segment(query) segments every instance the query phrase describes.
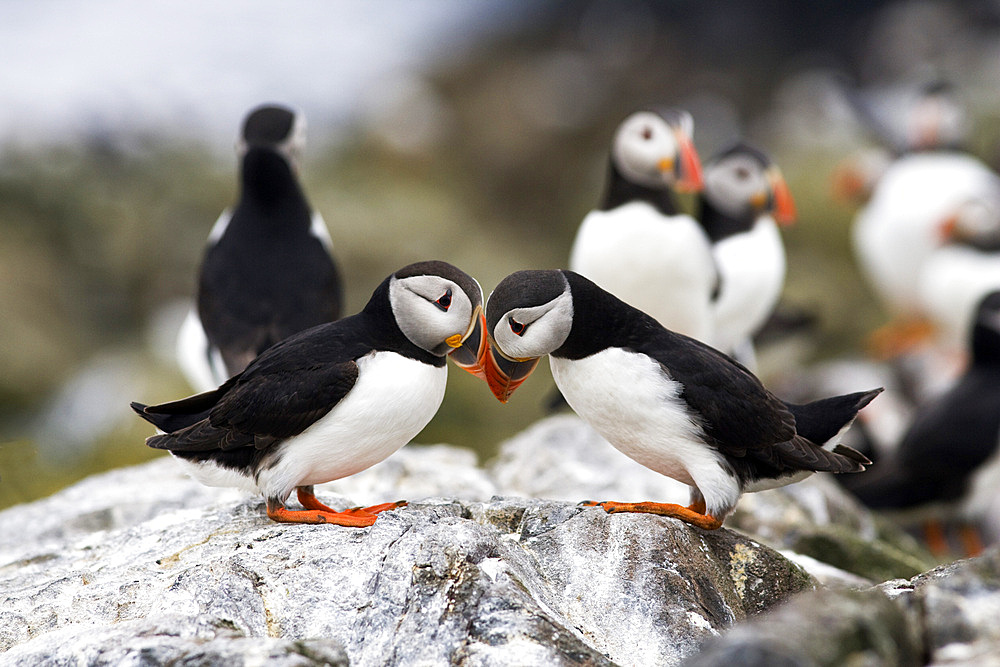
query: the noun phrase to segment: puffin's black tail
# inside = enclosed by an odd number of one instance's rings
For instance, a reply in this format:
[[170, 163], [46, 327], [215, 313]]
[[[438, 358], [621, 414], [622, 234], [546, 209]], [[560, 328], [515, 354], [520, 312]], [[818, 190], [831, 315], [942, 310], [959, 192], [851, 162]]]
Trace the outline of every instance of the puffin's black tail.
[[795, 417], [797, 433], [818, 445], [823, 446], [830, 442], [833, 446], [833, 452], [854, 460], [863, 465], [871, 464], [868, 458], [851, 448], [832, 441], [853, 422], [858, 412], [872, 401], [884, 388], [878, 388], [872, 390], [831, 397], [800, 405], [784, 403]]
[[211, 410], [217, 403], [223, 393], [221, 388], [175, 401], [157, 405], [149, 406], [136, 402], [130, 404], [133, 410], [141, 417], [166, 433], [171, 433], [190, 426], [208, 417]]

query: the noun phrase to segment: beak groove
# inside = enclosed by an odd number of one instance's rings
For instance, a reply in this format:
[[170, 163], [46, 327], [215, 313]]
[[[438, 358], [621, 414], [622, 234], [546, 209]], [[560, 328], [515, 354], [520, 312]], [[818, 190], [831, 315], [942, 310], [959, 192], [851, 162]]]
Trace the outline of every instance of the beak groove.
[[478, 308], [478, 312], [474, 317], [469, 329], [458, 346], [453, 346], [450, 338], [446, 343], [455, 348], [448, 354], [451, 358], [460, 368], [485, 381], [487, 377], [484, 366], [489, 350], [486, 333], [486, 320], [481, 308]]
[[703, 188], [703, 181], [702, 168], [700, 160], [691, 138], [682, 131], [676, 131], [675, 135], [679, 146], [680, 164], [680, 173], [677, 183], [677, 190], [681, 192], [700, 192]]
[[487, 351], [487, 356], [483, 365], [486, 381], [495, 397], [502, 403], [506, 403], [515, 390], [527, 379], [537, 366], [539, 362], [539, 358], [532, 358], [517, 360], [510, 359], [494, 351], [492, 342]]

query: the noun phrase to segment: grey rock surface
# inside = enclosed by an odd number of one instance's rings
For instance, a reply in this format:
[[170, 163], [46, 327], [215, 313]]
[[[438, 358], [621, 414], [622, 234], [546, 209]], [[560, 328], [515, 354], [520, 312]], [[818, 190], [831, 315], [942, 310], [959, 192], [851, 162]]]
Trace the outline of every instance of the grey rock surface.
[[993, 548], [982, 556], [942, 566], [908, 580], [893, 580], [865, 590], [825, 590], [803, 593], [769, 615], [758, 617], [718, 638], [707, 641], [703, 651], [684, 664], [694, 667], [728, 667], [786, 665], [942, 665], [1000, 665], [1000, 548]]
[[[615, 515], [561, 501], [489, 497], [498, 487], [463, 449], [409, 447], [369, 472], [317, 489], [321, 499], [336, 507], [407, 497], [418, 502], [382, 515], [370, 529], [275, 524], [265, 517], [261, 500], [231, 490], [206, 488], [185, 477], [168, 458], [90, 478], [47, 499], [0, 512], [0, 653], [0, 664], [236, 664], [469, 665], [676, 664], [697, 650], [702, 641], [814, 584], [806, 573], [776, 552], [730, 530], [704, 532], [672, 519], [642, 515]], [[421, 493], [450, 494], [463, 499], [422, 498]]]
[[[908, 535], [867, 510], [827, 475], [814, 475], [801, 482], [769, 491], [745, 494], [725, 524], [779, 550], [798, 553], [826, 566], [814, 569], [807, 560], [798, 561], [824, 583], [853, 586], [853, 582], [873, 584], [892, 578], [915, 576], [938, 563]], [[652, 471], [621, 454], [582, 420], [570, 413], [544, 419], [502, 445], [499, 456], [488, 468], [501, 493], [529, 497], [543, 497], [570, 501], [601, 500], [674, 502], [686, 505], [689, 501], [688, 486]]]

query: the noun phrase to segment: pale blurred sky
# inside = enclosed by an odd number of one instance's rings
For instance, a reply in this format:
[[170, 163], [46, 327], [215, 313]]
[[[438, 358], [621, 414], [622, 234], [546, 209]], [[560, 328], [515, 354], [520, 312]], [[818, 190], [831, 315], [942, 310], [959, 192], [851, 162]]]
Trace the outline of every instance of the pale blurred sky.
[[276, 2], [272, 0], [0, 0], [0, 148], [72, 141], [84, 134], [115, 135], [137, 131], [206, 139], [215, 147], [230, 150], [241, 114], [259, 102], [275, 100], [293, 104], [306, 111], [311, 127], [334, 125], [352, 115], [381, 81], [399, 81], [447, 54], [459, 52], [489, 29], [500, 29], [522, 11], [498, 0], [300, 0]]

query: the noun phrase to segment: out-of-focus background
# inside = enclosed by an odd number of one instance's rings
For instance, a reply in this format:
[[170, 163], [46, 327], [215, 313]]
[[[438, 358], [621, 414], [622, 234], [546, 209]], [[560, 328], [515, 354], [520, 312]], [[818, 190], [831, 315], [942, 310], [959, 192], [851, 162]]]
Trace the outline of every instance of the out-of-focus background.
[[[916, 88], [939, 77], [955, 83], [970, 116], [969, 150], [995, 165], [1000, 143], [1000, 2], [858, 1], [831, 3], [664, 0], [521, 1], [457, 0], [147, 1], [0, 0], [0, 507], [31, 500], [96, 471], [161, 456], [142, 445], [151, 428], [129, 412], [128, 401], [161, 402], [191, 393], [174, 362], [174, 336], [194, 292], [197, 268], [209, 228], [236, 194], [235, 137], [244, 112], [263, 101], [284, 102], [306, 112], [310, 135], [302, 172], [307, 194], [327, 221], [346, 283], [347, 312], [356, 312], [383, 277], [412, 260], [443, 258], [477, 276], [487, 293], [502, 277], [517, 269], [565, 266], [575, 230], [602, 190], [610, 135], [627, 113], [647, 105], [683, 106], [695, 116], [695, 143], [703, 160], [739, 136], [770, 152], [782, 168], [798, 204], [800, 223], [784, 234], [790, 262], [784, 301], [816, 314], [819, 326], [800, 363], [862, 354], [863, 337], [886, 318], [856, 270], [848, 236], [854, 205], [831, 198], [831, 176], [840, 160], [876, 139], [838, 92], [848, 80], [891, 122]], [[484, 384], [452, 367], [444, 406], [417, 441], [469, 446], [488, 459], [499, 442], [538, 419], [552, 386], [545, 366], [505, 407], [494, 400]], [[795, 366], [761, 369], [777, 385]]]

